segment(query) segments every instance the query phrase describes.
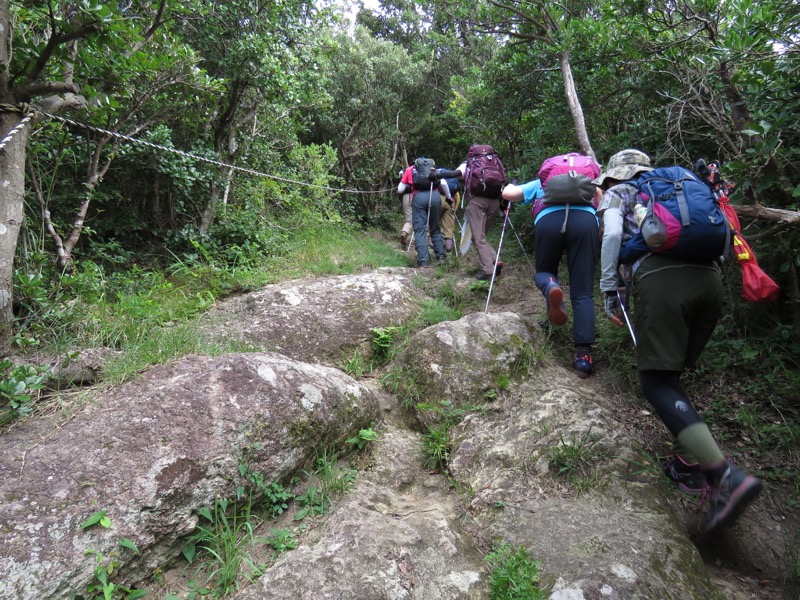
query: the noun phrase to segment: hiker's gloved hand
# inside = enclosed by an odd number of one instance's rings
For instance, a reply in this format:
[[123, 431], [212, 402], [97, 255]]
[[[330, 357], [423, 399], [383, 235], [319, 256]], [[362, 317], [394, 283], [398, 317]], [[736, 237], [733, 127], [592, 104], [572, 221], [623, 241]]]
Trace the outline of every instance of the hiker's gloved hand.
[[619, 327], [625, 326], [622, 320], [623, 316], [622, 311], [616, 291], [605, 291], [604, 305], [605, 311], [607, 316], [613, 324]]

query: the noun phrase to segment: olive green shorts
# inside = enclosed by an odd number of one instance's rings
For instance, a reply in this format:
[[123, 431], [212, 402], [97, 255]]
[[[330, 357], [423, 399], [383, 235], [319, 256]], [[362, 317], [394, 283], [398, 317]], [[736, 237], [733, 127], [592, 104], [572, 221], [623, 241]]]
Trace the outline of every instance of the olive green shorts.
[[656, 255], [651, 255], [641, 264], [634, 274], [632, 288], [634, 300], [634, 328], [637, 340], [637, 366], [640, 371], [651, 370], [681, 371], [685, 368], [694, 366], [711, 336], [720, 317], [723, 305], [723, 290], [720, 271], [715, 263], [693, 263]]

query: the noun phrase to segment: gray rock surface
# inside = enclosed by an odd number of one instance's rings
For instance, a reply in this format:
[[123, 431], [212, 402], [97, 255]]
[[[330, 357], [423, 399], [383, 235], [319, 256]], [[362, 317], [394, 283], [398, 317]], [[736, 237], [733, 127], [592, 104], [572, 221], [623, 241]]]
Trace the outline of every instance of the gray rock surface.
[[[378, 402], [366, 387], [338, 371], [321, 365], [302, 363], [277, 354], [256, 354], [231, 354], [216, 358], [192, 356], [150, 370], [139, 379], [104, 395], [65, 422], [55, 419], [32, 421], [4, 435], [0, 455], [0, 573], [0, 597], [5, 599], [66, 598], [85, 589], [92, 578], [96, 558], [84, 554], [90, 550], [121, 561], [120, 577], [136, 582], [180, 552], [181, 538], [195, 530], [198, 508], [213, 505], [215, 497], [232, 497], [240, 463], [270, 480], [285, 480], [314, 462], [317, 447], [341, 448], [345, 440], [378, 418]], [[81, 526], [92, 514], [104, 509], [111, 521], [110, 528]], [[140, 557], [118, 545], [121, 538], [131, 539], [141, 551]]]
[[421, 300], [425, 297], [413, 284], [413, 270], [397, 268], [383, 268], [370, 273], [293, 281], [285, 284], [267, 286], [262, 290], [224, 301], [204, 317], [201, 329], [209, 340], [221, 343], [242, 344], [259, 349], [279, 352], [295, 359], [337, 366], [350, 356], [355, 348], [369, 343], [372, 335], [369, 329], [398, 325], [419, 312]]

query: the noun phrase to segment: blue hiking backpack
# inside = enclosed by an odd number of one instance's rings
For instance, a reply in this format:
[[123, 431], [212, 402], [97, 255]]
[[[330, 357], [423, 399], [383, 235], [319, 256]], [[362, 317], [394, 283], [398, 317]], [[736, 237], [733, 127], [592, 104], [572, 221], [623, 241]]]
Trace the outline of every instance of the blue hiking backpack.
[[722, 209], [710, 188], [692, 172], [679, 166], [657, 168], [642, 174], [636, 179], [626, 182], [637, 188], [646, 213], [640, 227], [640, 232], [627, 241], [620, 252], [620, 261], [628, 264], [647, 252], [653, 252], [676, 258], [701, 262], [713, 260], [725, 255], [730, 243], [730, 228]]

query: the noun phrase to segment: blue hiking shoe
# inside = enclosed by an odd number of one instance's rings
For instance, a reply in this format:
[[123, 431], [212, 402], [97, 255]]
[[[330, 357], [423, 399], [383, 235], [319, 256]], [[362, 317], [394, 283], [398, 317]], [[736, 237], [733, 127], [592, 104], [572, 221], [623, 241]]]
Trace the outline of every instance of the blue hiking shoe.
[[740, 470], [729, 462], [719, 480], [711, 484], [711, 494], [710, 505], [706, 515], [703, 527], [704, 532], [708, 533], [723, 527], [732, 525], [740, 515], [747, 505], [758, 496], [762, 488], [762, 481]]
[[680, 454], [675, 454], [669, 459], [662, 462], [661, 466], [665, 474], [670, 480], [674, 482], [680, 491], [686, 494], [699, 496], [703, 494], [707, 487], [706, 480], [698, 463], [689, 464]]
[[591, 353], [584, 350], [580, 350], [575, 353], [573, 361], [573, 368], [578, 377], [585, 379], [594, 372], [593, 361]]
[[546, 289], [546, 295], [548, 310], [547, 312], [548, 320], [553, 326], [563, 326], [567, 321], [567, 313], [563, 301], [564, 296], [561, 286], [551, 280]]

